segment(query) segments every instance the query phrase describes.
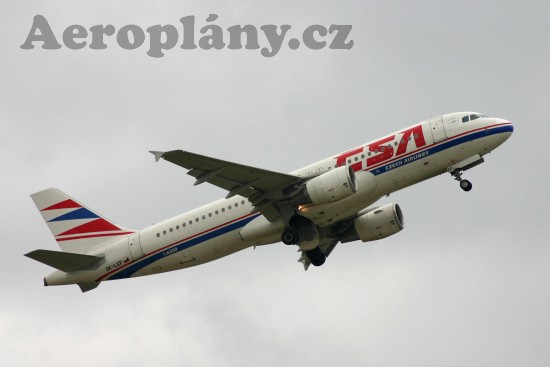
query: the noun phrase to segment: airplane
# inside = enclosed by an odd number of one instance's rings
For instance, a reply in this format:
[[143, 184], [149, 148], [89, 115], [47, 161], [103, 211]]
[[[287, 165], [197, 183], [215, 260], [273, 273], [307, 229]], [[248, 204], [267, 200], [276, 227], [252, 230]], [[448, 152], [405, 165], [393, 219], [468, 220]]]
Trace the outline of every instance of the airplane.
[[337, 244], [355, 241], [370, 242], [390, 236], [404, 229], [404, 216], [399, 205], [393, 203], [372, 207], [380, 198], [417, 183], [448, 172], [465, 192], [472, 190], [471, 182], [462, 178], [463, 172], [484, 162], [484, 157], [507, 140], [515, 130], [511, 122], [474, 112], [458, 112], [432, 118], [286, 174], [234, 163], [181, 150], [151, 151], [157, 161], [164, 160], [186, 169], [188, 174], [196, 179], [194, 185], [209, 183], [228, 191], [224, 198], [140, 230], [131, 230], [114, 223], [59, 190], [52, 188], [30, 195], [62, 251], [39, 249], [24, 255], [57, 269], [43, 279], [45, 286], [77, 284], [83, 293], [93, 289], [104, 281], [144, 276], [186, 268], [206, 263], [247, 248], [281, 242], [287, 245], [296, 245], [301, 253], [299, 260], [307, 271], [310, 265], [322, 266]]

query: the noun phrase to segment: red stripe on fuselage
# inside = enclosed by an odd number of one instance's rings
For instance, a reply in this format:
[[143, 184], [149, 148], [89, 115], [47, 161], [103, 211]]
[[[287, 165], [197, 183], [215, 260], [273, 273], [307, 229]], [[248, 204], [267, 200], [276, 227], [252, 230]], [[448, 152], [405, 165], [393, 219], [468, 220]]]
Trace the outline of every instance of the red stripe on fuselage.
[[440, 145], [447, 142], [472, 133], [483, 130], [486, 130], [500, 126], [507, 125], [511, 125], [511, 123], [502, 123], [480, 128], [474, 129], [446, 139], [436, 143], [426, 146], [424, 146], [416, 150], [406, 154], [404, 154], [394, 158], [372, 166], [366, 168], [365, 171], [370, 171], [379, 167], [384, 166], [395, 161], [405, 158], [409, 156], [428, 149], [435, 146]]

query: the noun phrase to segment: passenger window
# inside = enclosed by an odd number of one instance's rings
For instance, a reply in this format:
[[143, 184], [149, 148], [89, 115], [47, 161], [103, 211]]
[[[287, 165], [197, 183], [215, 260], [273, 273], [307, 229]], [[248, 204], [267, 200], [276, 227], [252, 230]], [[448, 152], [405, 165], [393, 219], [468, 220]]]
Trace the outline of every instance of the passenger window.
[[170, 228], [169, 231], [172, 232], [173, 232], [173, 228]]
[[465, 123], [469, 121], [469, 116], [465, 116], [462, 118], [462, 122]]
[[180, 228], [180, 227], [178, 224], [176, 227], [176, 230], [179, 230]]

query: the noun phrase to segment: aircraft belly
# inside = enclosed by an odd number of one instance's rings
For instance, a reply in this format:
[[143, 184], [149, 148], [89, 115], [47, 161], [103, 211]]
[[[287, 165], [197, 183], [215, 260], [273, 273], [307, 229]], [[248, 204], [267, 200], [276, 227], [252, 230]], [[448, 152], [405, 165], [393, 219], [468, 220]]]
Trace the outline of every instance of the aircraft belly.
[[247, 248], [249, 245], [237, 237], [238, 229], [197, 244], [191, 247], [175, 251], [169, 255], [170, 249], [164, 250], [168, 255], [148, 264], [141, 269], [133, 273], [132, 277], [136, 277], [182, 269], [206, 263], [234, 253]]

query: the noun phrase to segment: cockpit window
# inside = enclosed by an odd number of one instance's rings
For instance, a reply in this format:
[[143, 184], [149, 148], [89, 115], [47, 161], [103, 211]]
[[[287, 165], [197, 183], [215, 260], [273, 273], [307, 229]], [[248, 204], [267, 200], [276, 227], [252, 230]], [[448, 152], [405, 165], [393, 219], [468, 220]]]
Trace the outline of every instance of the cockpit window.
[[472, 114], [468, 116], [464, 116], [462, 119], [463, 124], [464, 123], [475, 120], [481, 118], [488, 118], [488, 116], [487, 115], [479, 114]]

